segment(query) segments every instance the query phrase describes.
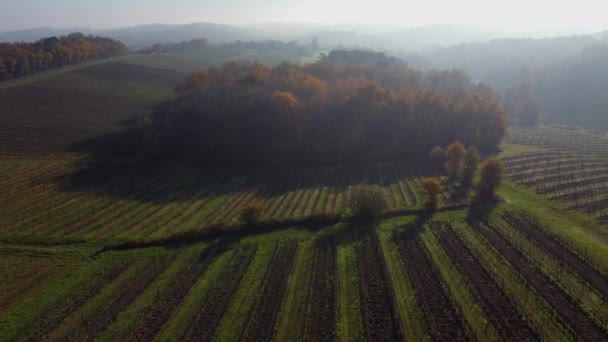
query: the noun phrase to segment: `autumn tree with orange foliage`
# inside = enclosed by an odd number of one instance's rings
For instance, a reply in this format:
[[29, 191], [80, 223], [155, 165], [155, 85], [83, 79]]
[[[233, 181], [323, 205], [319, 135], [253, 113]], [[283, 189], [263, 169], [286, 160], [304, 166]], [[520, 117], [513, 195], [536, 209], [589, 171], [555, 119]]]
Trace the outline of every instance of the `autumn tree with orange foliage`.
[[[153, 119], [160, 141], [165, 141], [169, 153], [216, 163], [246, 165], [302, 164], [421, 157], [428, 158], [428, 152], [435, 146], [445, 146], [455, 141], [489, 151], [495, 149], [504, 135], [506, 127], [506, 115], [500, 106], [475, 93], [468, 93], [480, 85], [459, 74], [438, 76], [429, 81], [424, 73], [380, 54], [371, 54], [354, 51], [333, 54], [313, 64], [301, 66], [287, 63], [271, 68], [259, 64], [234, 61], [188, 76], [178, 88], [180, 96], [154, 115]], [[455, 173], [461, 177], [461, 162], [456, 162]], [[434, 88], [444, 89], [455, 94], [438, 93]]]
[[495, 156], [484, 161], [480, 166], [479, 175], [480, 173], [480, 179], [477, 188], [477, 194], [478, 200], [490, 200], [494, 198], [496, 190], [501, 184], [504, 178], [505, 172], [505, 167], [502, 161]]
[[462, 143], [458, 142], [454, 142], [447, 147], [445, 154], [447, 161], [445, 165], [446, 170], [449, 178], [453, 180], [460, 179], [462, 178], [464, 171], [464, 158], [466, 151], [465, 147]]
[[424, 207], [429, 210], [436, 210], [436, 209], [440, 203], [441, 198], [441, 194], [445, 191], [443, 184], [439, 178], [435, 177], [430, 177], [428, 178], [423, 178], [421, 181], [420, 190], [423, 196], [424, 200]]

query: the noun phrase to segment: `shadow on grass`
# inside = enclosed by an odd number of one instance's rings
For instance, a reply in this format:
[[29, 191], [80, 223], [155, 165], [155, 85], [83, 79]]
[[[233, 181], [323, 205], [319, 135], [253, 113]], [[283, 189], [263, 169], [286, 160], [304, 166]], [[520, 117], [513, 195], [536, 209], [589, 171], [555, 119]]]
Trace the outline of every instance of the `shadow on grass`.
[[[100, 252], [156, 247], [177, 248], [198, 243], [214, 241], [218, 239], [225, 241], [239, 242], [242, 238], [289, 229], [302, 230], [315, 233], [333, 227], [337, 229], [327, 231], [326, 237], [339, 237], [341, 243], [350, 244], [364, 239], [375, 233], [380, 221], [392, 217], [399, 216], [416, 215], [416, 220], [402, 227], [396, 227], [395, 231], [405, 231], [413, 236], [419, 234], [427, 223], [431, 221], [435, 212], [420, 209], [404, 211], [387, 213], [379, 217], [371, 218], [361, 218], [337, 216], [329, 218], [322, 216], [311, 216], [303, 218], [262, 222], [255, 226], [248, 226], [243, 224], [235, 225], [218, 224], [204, 227], [199, 229], [175, 234], [162, 238], [150, 240], [129, 241], [121, 243], [106, 245]], [[441, 208], [438, 212], [444, 212], [454, 210], [459, 210], [468, 207], [465, 203]]]
[[[189, 142], [181, 141], [179, 137], [166, 133], [158, 139], [169, 142], [158, 148], [150, 148], [152, 137], [145, 121], [135, 116], [122, 122], [120, 131], [82, 141], [72, 145], [68, 151], [85, 157], [74, 162], [70, 171], [54, 179], [63, 191], [88, 191], [99, 195], [117, 199], [127, 199], [143, 203], [170, 203], [176, 201], [174, 194], [181, 200], [199, 199], [204, 191], [206, 197], [217, 197], [242, 191], [253, 191], [261, 199], [281, 196], [287, 193], [305, 189], [326, 187], [342, 191], [355, 184], [365, 184], [387, 185], [398, 180], [429, 175], [428, 161], [423, 158], [392, 161], [352, 161], [348, 162], [302, 165], [281, 165], [270, 162], [256, 165], [236, 165], [221, 160], [213, 163], [197, 161], [193, 153], [187, 154], [179, 146], [189, 146]], [[164, 111], [172, 103], [168, 102], [149, 109], [153, 116]]]
[[431, 221], [435, 213], [435, 212], [427, 210], [421, 210], [416, 216], [415, 220], [405, 225], [393, 230], [393, 237], [397, 239], [402, 239], [407, 240], [415, 238], [424, 230], [425, 225]]
[[496, 197], [495, 199], [482, 201], [483, 200], [477, 200], [472, 203], [469, 207], [466, 218], [467, 222], [471, 222], [480, 221], [484, 222], [488, 220], [494, 210], [502, 201]]

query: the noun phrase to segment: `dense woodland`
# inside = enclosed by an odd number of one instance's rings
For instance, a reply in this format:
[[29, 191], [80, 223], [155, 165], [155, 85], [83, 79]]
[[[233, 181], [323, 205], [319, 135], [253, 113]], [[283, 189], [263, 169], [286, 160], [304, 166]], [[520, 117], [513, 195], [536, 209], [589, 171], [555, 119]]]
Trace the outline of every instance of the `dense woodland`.
[[608, 100], [605, 93], [608, 86], [608, 44], [596, 44], [585, 49], [578, 55], [564, 62], [524, 69], [520, 72], [517, 81], [504, 94], [505, 107], [511, 115], [514, 124], [526, 126], [532, 126], [538, 123], [543, 122], [584, 126], [597, 129], [608, 129], [608, 118], [606, 111]]
[[154, 129], [156, 147], [166, 152], [211, 162], [238, 164], [312, 163], [359, 160], [388, 159], [426, 155], [436, 145], [444, 146], [456, 140], [483, 150], [492, 150], [502, 140], [507, 120], [505, 112], [495, 101], [499, 98], [493, 88], [472, 81], [459, 70], [422, 72], [375, 53], [359, 51], [337, 51], [315, 63], [301, 66], [286, 63], [271, 69], [259, 64], [246, 64], [231, 62], [219, 67], [192, 73], [176, 88], [180, 96], [152, 116], [151, 125]]
[[502, 93], [504, 107], [509, 112], [512, 125], [531, 126], [541, 123], [551, 123], [575, 125], [604, 130], [608, 129], [608, 117], [605, 109], [608, 105], [608, 99], [605, 95], [608, 84], [608, 35], [604, 33], [595, 35], [537, 39], [509, 39], [480, 43], [459, 45], [441, 50], [431, 57], [436, 66], [457, 66], [476, 79], [489, 84]]
[[123, 43], [109, 38], [89, 36], [78, 33], [73, 33], [66, 36], [45, 38], [33, 43], [0, 43], [0, 81], [18, 78], [53, 68], [95, 60], [128, 54], [128, 50]]
[[606, 96], [608, 87], [608, 44], [597, 44], [585, 49], [580, 55], [566, 62], [548, 66], [531, 72], [523, 84], [529, 84], [533, 99], [537, 101], [539, 109], [547, 122], [583, 126], [596, 129], [608, 130], [608, 97]]

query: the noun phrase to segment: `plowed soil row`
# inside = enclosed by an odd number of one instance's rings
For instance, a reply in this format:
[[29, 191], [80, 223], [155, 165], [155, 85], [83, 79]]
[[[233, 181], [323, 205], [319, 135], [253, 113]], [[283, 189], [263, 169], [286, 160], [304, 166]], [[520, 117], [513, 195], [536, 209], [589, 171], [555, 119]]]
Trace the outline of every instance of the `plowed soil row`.
[[261, 291], [261, 294], [250, 315], [245, 329], [241, 338], [242, 341], [270, 341], [274, 334], [276, 321], [284, 298], [287, 291], [288, 278], [295, 262], [298, 246], [298, 242], [294, 240], [291, 241], [281, 242], [277, 245], [270, 264], [267, 270]]
[[307, 313], [306, 328], [304, 336], [304, 340], [309, 341], [333, 341], [336, 337], [336, 328], [335, 330], [337, 307], [337, 258], [336, 243], [334, 239], [327, 238], [319, 241], [316, 244], [313, 258], [312, 271], [308, 296], [309, 306]]
[[91, 340], [98, 334], [102, 332], [109, 327], [120, 312], [127, 307], [144, 292], [145, 289], [175, 260], [175, 256], [165, 259], [158, 263], [149, 265], [138, 276], [134, 282], [128, 284], [121, 294], [110, 303], [96, 316], [94, 320], [89, 321], [78, 333], [74, 338], [80, 341], [87, 340]]
[[432, 340], [438, 341], [457, 340], [462, 340], [466, 339], [465, 330], [459, 318], [459, 314], [457, 310], [450, 301], [446, 289], [442, 286], [441, 277], [435, 265], [430, 258], [421, 239], [412, 232], [406, 231], [395, 233], [395, 241], [399, 247], [403, 259], [406, 265], [408, 274], [415, 288], [418, 300], [418, 304], [424, 313], [427, 324], [427, 332]]
[[608, 279], [590, 264], [583, 259], [563, 243], [559, 241], [540, 227], [535, 227], [533, 223], [526, 221], [526, 219], [513, 212], [506, 212], [503, 217], [512, 226], [522, 233], [529, 239], [535, 242], [544, 251], [576, 273], [579, 277], [587, 282], [593, 287], [606, 299], [608, 299]]
[[90, 283], [86, 288], [70, 297], [71, 301], [60, 305], [60, 312], [44, 313], [43, 317], [36, 322], [35, 326], [29, 326], [29, 335], [25, 340], [34, 341], [39, 341], [61, 323], [65, 319], [80, 308], [89, 300], [99, 293], [103, 287], [110, 283], [128, 269], [131, 263], [127, 261], [122, 261], [113, 265]]
[[475, 289], [476, 297], [486, 316], [497, 329], [505, 340], [518, 341], [533, 341], [538, 339], [533, 329], [529, 327], [520, 314], [516, 306], [505, 292], [500, 287], [492, 276], [486, 270], [453, 230], [449, 225], [437, 223], [433, 228], [437, 233], [440, 242], [443, 248], [453, 262], [458, 271], [466, 277]]
[[551, 305], [563, 322], [573, 330], [580, 338], [590, 341], [598, 341], [607, 339], [608, 335], [603, 331], [559, 288], [548, 278], [540, 272], [503, 237], [491, 229], [479, 223], [475, 223], [470, 226], [482, 236], [509, 262], [549, 305]]
[[181, 340], [184, 341], [212, 341], [223, 316], [227, 310], [235, 293], [238, 289], [256, 253], [257, 249], [256, 245], [244, 245], [237, 250], [226, 267], [222, 270], [202, 305], [195, 314], [193, 319], [187, 330]]
[[360, 288], [362, 316], [368, 341], [392, 341], [403, 340], [403, 333], [399, 316], [397, 313], [392, 284], [381, 249], [378, 238], [375, 234], [363, 240], [358, 251], [358, 256], [360, 280]]
[[191, 288], [212, 262], [216, 254], [216, 248], [207, 248], [194, 262], [194, 264], [178, 273], [172, 284], [171, 288], [167, 292], [159, 298], [153, 306], [146, 314], [142, 322], [133, 334], [132, 338], [138, 341], [152, 341], [162, 329], [164, 325], [186, 296]]

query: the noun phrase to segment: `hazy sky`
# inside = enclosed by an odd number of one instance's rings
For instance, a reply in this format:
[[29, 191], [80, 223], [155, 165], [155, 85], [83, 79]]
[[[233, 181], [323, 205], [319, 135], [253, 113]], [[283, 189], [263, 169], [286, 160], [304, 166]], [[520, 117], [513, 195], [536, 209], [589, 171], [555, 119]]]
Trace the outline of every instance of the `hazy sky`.
[[173, 23], [210, 22], [236, 24], [248, 24], [278, 22], [311, 22], [329, 24], [351, 23], [392, 24], [406, 26], [415, 26], [437, 24], [463, 24], [510, 29], [579, 28], [608, 29], [608, 0], [413, 0], [375, 0], [371, 1], [349, 0], [0, 0], [0, 31], [47, 26], [68, 28], [75, 27], [103, 28], [155, 23]]

